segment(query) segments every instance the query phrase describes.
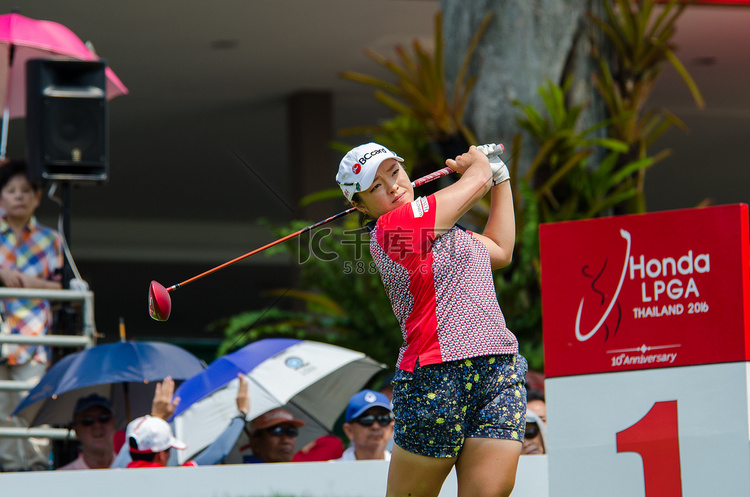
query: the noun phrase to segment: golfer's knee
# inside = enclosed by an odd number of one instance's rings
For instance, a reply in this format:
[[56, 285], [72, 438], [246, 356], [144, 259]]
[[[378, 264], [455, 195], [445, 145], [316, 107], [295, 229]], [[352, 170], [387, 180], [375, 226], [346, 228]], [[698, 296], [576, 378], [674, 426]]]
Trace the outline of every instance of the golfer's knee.
[[511, 477], [502, 479], [501, 481], [491, 482], [486, 482], [482, 483], [476, 480], [471, 481], [463, 485], [459, 481], [458, 497], [507, 497], [511, 495], [515, 484], [515, 474]]

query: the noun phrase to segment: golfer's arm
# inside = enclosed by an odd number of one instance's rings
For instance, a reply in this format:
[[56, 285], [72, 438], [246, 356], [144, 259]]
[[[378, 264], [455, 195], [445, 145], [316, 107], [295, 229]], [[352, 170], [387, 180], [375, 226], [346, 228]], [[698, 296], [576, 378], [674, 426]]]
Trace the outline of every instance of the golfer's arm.
[[473, 164], [468, 168], [457, 182], [435, 193], [436, 208], [435, 221], [435, 234], [439, 236], [451, 229], [460, 218], [480, 199], [487, 193], [491, 186], [491, 174], [488, 161], [484, 158], [484, 164]]
[[512, 259], [515, 241], [515, 220], [512, 193], [509, 180], [493, 187], [491, 191], [491, 200], [490, 211], [485, 228], [481, 236], [477, 236], [488, 248], [492, 268], [497, 269], [509, 265]]

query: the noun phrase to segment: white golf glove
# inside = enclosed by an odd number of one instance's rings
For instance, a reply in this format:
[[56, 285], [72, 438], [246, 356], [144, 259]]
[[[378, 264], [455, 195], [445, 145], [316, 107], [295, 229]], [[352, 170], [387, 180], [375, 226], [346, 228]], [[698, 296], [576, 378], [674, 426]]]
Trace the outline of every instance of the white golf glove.
[[478, 150], [483, 153], [488, 157], [493, 175], [493, 186], [495, 186], [510, 179], [509, 171], [506, 165], [498, 156], [500, 154], [504, 152], [504, 148], [502, 144], [497, 144], [491, 143], [477, 146]]

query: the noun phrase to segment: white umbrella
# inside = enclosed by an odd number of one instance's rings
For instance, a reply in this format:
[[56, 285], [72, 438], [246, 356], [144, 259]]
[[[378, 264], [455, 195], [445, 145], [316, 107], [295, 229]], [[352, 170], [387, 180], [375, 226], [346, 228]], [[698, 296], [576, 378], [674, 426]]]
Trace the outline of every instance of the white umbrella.
[[176, 437], [188, 444], [188, 450], [179, 452], [182, 463], [214, 441], [228, 425], [237, 412], [235, 400], [239, 383], [238, 374], [245, 374], [249, 380], [251, 407], [247, 420], [251, 420], [274, 408], [283, 407], [307, 423], [300, 433], [298, 448], [321, 435], [332, 430], [352, 395], [362, 389], [371, 378], [386, 367], [360, 352], [320, 342], [289, 339], [265, 339], [250, 344], [235, 352], [219, 358], [200, 373], [184, 382], [174, 394], [181, 399], [173, 418]]

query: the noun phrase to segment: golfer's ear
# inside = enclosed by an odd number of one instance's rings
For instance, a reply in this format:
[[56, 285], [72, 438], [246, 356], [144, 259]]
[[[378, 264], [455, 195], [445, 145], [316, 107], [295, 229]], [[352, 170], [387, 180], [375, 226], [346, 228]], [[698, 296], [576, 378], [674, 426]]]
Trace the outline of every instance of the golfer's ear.
[[364, 214], [369, 215], [369, 213], [367, 209], [363, 203], [354, 200], [350, 201], [351, 205], [355, 208], [360, 212]]

